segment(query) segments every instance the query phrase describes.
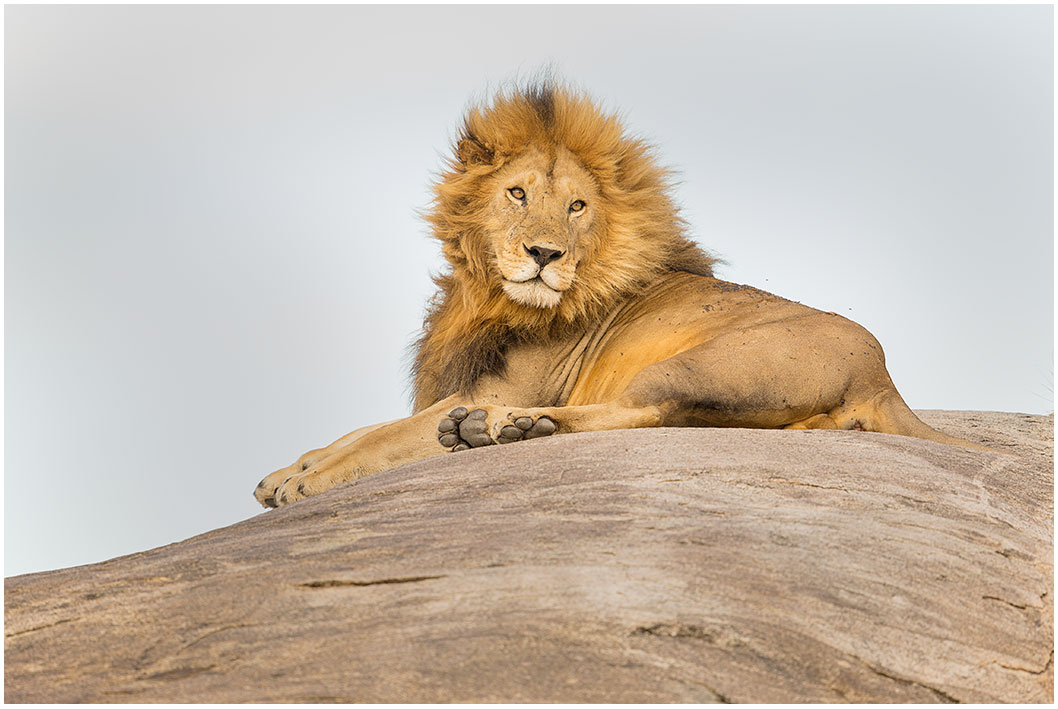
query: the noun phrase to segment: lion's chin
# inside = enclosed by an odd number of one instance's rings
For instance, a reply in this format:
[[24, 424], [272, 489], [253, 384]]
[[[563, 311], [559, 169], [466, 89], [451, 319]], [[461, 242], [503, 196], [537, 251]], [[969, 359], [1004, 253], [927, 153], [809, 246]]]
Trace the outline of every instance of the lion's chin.
[[503, 288], [506, 294], [514, 301], [528, 306], [545, 309], [557, 306], [562, 297], [562, 293], [551, 288], [538, 278], [523, 282], [503, 281]]

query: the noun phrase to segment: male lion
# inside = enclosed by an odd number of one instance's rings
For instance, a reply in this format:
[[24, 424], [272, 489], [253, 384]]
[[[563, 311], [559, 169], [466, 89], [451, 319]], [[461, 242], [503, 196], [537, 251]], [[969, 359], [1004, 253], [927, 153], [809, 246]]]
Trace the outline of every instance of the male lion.
[[408, 418], [362, 428], [264, 478], [254, 494], [267, 507], [288, 504], [353, 479], [437, 454], [561, 433], [658, 426], [861, 429], [974, 446], [928, 427], [906, 406], [887, 373], [881, 347], [870, 333], [848, 319], [712, 277], [713, 260], [684, 236], [684, 225], [669, 195], [668, 173], [656, 164], [646, 143], [626, 136], [618, 120], [568, 88], [546, 83], [500, 95], [467, 115], [449, 165], [436, 186], [434, 204], [428, 220], [450, 266], [429, 309], [414, 363], [414, 414]]

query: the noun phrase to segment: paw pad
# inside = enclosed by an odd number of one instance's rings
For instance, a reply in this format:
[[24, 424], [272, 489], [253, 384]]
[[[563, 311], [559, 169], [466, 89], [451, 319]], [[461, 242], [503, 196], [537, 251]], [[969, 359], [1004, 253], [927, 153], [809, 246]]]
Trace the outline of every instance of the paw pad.
[[498, 440], [501, 444], [551, 435], [557, 430], [557, 426], [553, 420], [547, 417], [541, 417], [534, 423], [530, 417], [521, 417], [514, 420], [513, 425], [504, 426], [500, 431]]
[[535, 421], [529, 416], [515, 418], [511, 424], [504, 425], [493, 440], [487, 418], [487, 412], [483, 409], [468, 410], [463, 406], [451, 411], [438, 425], [437, 430], [438, 440], [441, 445], [455, 452], [499, 443], [503, 444], [550, 435], [557, 430], [557, 424], [548, 417], [541, 417]]

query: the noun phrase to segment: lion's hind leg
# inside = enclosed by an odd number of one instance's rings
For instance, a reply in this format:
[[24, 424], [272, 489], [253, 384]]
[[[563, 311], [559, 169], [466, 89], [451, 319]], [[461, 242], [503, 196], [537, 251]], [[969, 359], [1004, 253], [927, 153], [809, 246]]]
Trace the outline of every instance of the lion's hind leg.
[[840, 429], [855, 429], [908, 436], [947, 444], [973, 448], [993, 452], [1001, 452], [973, 442], [946, 434], [931, 427], [918, 418], [903, 400], [895, 388], [888, 388], [859, 401], [850, 396], [850, 402], [830, 414]]
[[840, 428], [837, 422], [833, 417], [826, 413], [822, 413], [801, 421], [795, 422], [784, 426], [785, 429], [792, 430], [814, 430], [821, 429], [832, 430]]

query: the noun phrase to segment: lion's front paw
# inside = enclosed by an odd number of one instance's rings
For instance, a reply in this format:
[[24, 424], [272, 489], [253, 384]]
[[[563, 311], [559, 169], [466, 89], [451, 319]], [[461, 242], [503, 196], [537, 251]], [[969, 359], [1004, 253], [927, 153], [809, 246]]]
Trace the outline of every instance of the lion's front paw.
[[267, 476], [259, 482], [254, 492], [254, 496], [263, 507], [274, 508], [278, 506], [276, 495], [277, 490], [285, 481], [306, 471], [318, 462], [326, 458], [328, 453], [326, 449], [317, 449], [308, 452], [301, 456], [296, 462], [291, 465], [276, 471]]
[[[309, 496], [317, 494], [348, 480], [352, 480], [363, 474], [362, 468], [356, 464], [357, 459], [346, 452], [340, 451], [334, 455], [322, 457], [318, 455], [307, 454], [294, 464], [269, 475], [260, 482], [254, 492], [255, 499], [265, 507], [273, 508], [292, 503]], [[308, 463], [315, 458], [315, 464]]]
[[281, 506], [291, 504], [320, 491], [315, 489], [311, 490], [306, 485], [306, 476], [302, 475], [295, 475], [285, 480], [276, 490], [274, 494], [274, 499], [277, 506]]
[[444, 447], [454, 452], [491, 445], [498, 443], [502, 444], [551, 435], [557, 430], [557, 424], [550, 418], [546, 416], [519, 415], [517, 411], [507, 412], [505, 416], [497, 412], [492, 412], [480, 408], [469, 411], [462, 406], [450, 412], [438, 425], [438, 441]]
[[474, 447], [480, 447], [495, 444], [488, 432], [487, 413], [484, 409], [477, 409], [470, 411], [463, 407], [458, 407], [450, 412], [438, 425], [438, 439], [442, 446], [457, 451], [465, 450]]
[[260, 481], [254, 491], [254, 496], [261, 505], [267, 508], [274, 508], [278, 506], [276, 498], [276, 491], [285, 481], [296, 474], [293, 465], [270, 474]]
[[[255, 497], [259, 503], [268, 508], [274, 508], [294, 502], [307, 496], [304, 485], [299, 481], [303, 477], [299, 472], [295, 472], [290, 469], [284, 469], [267, 477], [260, 482], [254, 492]], [[284, 474], [277, 477], [277, 473]]]
[[328, 459], [305, 471], [299, 471], [279, 481], [271, 493], [261, 503], [271, 507], [279, 507], [291, 504], [307, 497], [321, 493], [345, 482], [360, 476], [359, 472], [352, 469], [341, 460]]

